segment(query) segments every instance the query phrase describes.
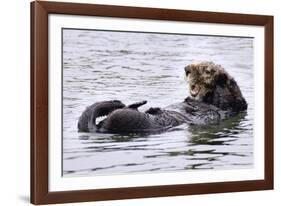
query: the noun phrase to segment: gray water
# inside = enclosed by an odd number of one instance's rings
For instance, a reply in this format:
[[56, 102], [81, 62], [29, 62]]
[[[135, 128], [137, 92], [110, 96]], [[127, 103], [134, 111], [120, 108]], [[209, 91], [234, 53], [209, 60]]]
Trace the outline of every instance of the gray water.
[[[85, 176], [142, 173], [213, 169], [211, 170], [253, 168], [253, 119], [254, 115], [253, 64], [253, 38], [241, 38], [209, 36], [179, 35], [144, 33], [79, 30], [63, 29], [63, 36], [63, 176]], [[217, 125], [212, 125], [201, 127], [182, 125], [170, 131], [158, 134], [144, 135], [133, 134], [123, 135], [114, 134], [82, 133], [77, 133], [77, 120], [86, 107], [98, 101], [118, 99], [127, 104], [147, 99], [148, 103], [140, 108], [141, 112], [151, 107], [162, 107], [183, 101], [188, 95], [187, 84], [184, 78], [184, 67], [188, 64], [203, 60], [212, 61], [223, 66], [236, 80], [248, 104], [248, 111]]]

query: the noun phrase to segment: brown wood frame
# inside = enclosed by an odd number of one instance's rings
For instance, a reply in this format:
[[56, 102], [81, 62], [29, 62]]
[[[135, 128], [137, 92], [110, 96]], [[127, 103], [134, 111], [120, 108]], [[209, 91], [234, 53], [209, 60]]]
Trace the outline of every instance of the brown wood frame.
[[[273, 81], [273, 16], [208, 12], [164, 9], [98, 5], [70, 3], [48, 2], [35, 1], [31, 3], [31, 203], [36, 204], [61, 203], [87, 201], [107, 200], [137, 198], [171, 196], [196, 194], [229, 192], [259, 190], [273, 189]], [[264, 53], [265, 59], [265, 79], [264, 83], [265, 89], [265, 132], [264, 136], [265, 140], [265, 170], [265, 180], [259, 180], [209, 183], [176, 185], [154, 186], [126, 188], [84, 190], [52, 192], [48, 192], [48, 14], [63, 14], [112, 17], [161, 20], [180, 21], [215, 23], [264, 26], [265, 30], [265, 49]]]

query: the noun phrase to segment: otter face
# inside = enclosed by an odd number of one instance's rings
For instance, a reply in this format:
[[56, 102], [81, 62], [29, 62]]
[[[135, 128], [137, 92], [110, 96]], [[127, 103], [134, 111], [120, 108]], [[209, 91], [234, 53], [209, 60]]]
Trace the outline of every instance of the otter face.
[[226, 75], [222, 67], [211, 62], [200, 62], [202, 63], [195, 64], [191, 64], [185, 67], [185, 71], [187, 80], [189, 84], [189, 91], [192, 98], [196, 100], [203, 101], [206, 96], [213, 91], [218, 83], [218, 80], [222, 79], [223, 75]]

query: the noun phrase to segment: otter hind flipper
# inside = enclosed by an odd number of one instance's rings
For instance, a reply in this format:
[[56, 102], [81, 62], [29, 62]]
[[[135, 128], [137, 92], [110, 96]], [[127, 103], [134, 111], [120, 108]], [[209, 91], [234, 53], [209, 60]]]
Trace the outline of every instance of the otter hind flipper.
[[132, 109], [136, 109], [141, 106], [147, 103], [147, 101], [145, 100], [143, 101], [138, 102], [128, 105], [127, 107]]

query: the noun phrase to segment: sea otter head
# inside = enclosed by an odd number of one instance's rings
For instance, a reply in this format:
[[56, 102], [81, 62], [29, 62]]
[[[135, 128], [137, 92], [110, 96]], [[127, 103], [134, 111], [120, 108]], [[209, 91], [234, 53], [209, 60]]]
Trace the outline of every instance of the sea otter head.
[[202, 62], [200, 63], [187, 65], [185, 68], [185, 72], [189, 87], [189, 92], [192, 99], [216, 105], [220, 108], [224, 109], [243, 110], [247, 108], [246, 102], [235, 80], [224, 70], [222, 66], [215, 64], [212, 62]]
[[218, 83], [219, 80], [225, 78], [226, 75], [221, 66], [215, 64], [211, 62], [200, 62], [202, 63], [195, 64], [191, 64], [185, 67], [185, 72], [189, 86], [189, 91], [192, 98], [198, 100], [203, 101], [206, 96], [213, 91]]

